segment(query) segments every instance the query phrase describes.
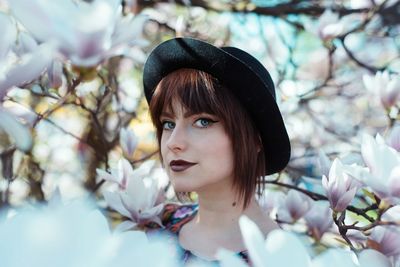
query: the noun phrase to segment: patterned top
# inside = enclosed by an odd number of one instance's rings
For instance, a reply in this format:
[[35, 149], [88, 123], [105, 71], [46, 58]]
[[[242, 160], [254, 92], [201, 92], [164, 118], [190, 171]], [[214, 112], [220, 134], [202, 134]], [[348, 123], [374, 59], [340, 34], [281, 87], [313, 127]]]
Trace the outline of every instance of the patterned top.
[[[170, 242], [176, 245], [178, 256], [181, 260], [184, 266], [185, 265], [193, 261], [199, 262], [198, 261], [206, 263], [212, 266], [220, 266], [217, 260], [213, 261], [202, 259], [194, 254], [189, 250], [187, 250], [181, 247], [178, 240], [180, 231], [183, 225], [187, 223], [194, 218], [198, 210], [198, 204], [184, 204], [186, 205], [170, 203], [172, 204], [166, 204], [163, 211], [161, 219], [163, 224], [165, 228], [157, 231], [158, 233], [160, 232], [168, 236]], [[250, 264], [249, 262], [248, 251], [243, 251], [236, 254], [246, 262], [246, 263]]]

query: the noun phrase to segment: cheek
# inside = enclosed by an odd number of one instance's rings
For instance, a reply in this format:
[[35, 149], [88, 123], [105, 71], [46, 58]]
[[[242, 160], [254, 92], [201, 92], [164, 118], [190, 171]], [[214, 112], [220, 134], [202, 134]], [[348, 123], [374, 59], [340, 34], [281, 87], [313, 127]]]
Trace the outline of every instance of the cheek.
[[224, 136], [218, 136], [211, 140], [204, 140], [205, 146], [209, 147], [206, 157], [207, 161], [212, 167], [214, 169], [222, 171], [222, 170], [227, 171], [233, 169], [233, 162], [234, 160], [232, 144], [231, 143], [228, 136], [222, 135]]
[[[161, 138], [159, 148], [161, 153], [162, 161], [164, 161], [166, 154], [167, 150], [167, 146], [166, 143], [167, 139], [164, 133], [161, 136]], [[164, 162], [161, 163], [164, 165]]]

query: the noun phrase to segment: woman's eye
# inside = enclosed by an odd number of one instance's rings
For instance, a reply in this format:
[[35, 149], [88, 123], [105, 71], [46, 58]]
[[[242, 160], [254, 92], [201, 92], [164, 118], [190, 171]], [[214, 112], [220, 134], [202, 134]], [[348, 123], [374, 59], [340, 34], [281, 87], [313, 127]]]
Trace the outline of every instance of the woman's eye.
[[171, 130], [174, 129], [175, 125], [175, 123], [170, 121], [163, 121], [162, 124], [163, 129], [167, 130]]
[[217, 122], [210, 119], [205, 118], [201, 118], [195, 121], [195, 125], [202, 128], [205, 128], [211, 125], [211, 124]]

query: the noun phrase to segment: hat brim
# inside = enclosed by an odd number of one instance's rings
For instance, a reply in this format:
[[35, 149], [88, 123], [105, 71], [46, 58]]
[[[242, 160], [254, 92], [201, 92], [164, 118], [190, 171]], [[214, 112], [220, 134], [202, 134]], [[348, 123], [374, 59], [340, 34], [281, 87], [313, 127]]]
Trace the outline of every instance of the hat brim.
[[183, 68], [191, 68], [200, 70], [208, 73], [220, 80], [238, 99], [249, 113], [260, 133], [264, 149], [266, 164], [266, 175], [272, 174], [281, 171], [288, 163], [290, 156], [290, 143], [281, 114], [275, 100], [275, 95], [270, 94], [275, 90], [267, 86], [273, 86], [272, 79], [270, 84], [266, 84], [250, 66], [240, 59], [238, 54], [234, 54], [234, 48], [218, 48], [208, 43], [196, 39], [188, 38], [175, 38], [162, 43], [151, 52], [144, 67], [143, 78], [144, 90], [146, 98], [149, 104], [156, 87], [163, 77], [176, 70]]

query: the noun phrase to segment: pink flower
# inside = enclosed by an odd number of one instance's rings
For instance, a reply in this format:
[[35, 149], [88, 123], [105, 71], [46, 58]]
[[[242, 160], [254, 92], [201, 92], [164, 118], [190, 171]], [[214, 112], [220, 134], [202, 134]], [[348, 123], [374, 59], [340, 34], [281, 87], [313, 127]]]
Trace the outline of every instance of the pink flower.
[[344, 172], [342, 164], [339, 159], [335, 159], [333, 163], [329, 172], [329, 179], [324, 174], [322, 180], [322, 184], [326, 192], [332, 209], [337, 212], [341, 212], [346, 209], [346, 208], [352, 200], [357, 192], [358, 186], [348, 174]]
[[385, 142], [379, 134], [375, 139], [368, 135], [364, 135], [361, 148], [361, 153], [365, 163], [369, 167], [369, 172], [363, 172], [361, 179], [367, 186], [371, 187], [372, 191], [378, 195], [381, 198], [392, 204], [396, 204], [400, 202], [400, 157], [397, 151], [385, 144]]
[[[138, 44], [143, 24], [147, 19], [145, 16], [122, 16], [121, 0], [104, 0], [84, 1], [62, 0], [57, 1], [45, 0], [14, 0], [9, 2], [11, 11], [19, 21], [40, 42], [54, 41], [57, 45], [59, 54], [63, 56], [75, 66], [86, 67], [95, 66], [111, 56], [119, 55], [125, 53], [125, 49], [131, 45]], [[32, 10], [36, 12], [32, 17]]]
[[374, 76], [363, 75], [363, 79], [365, 87], [372, 93], [380, 97], [381, 102], [384, 107], [388, 109], [394, 105], [395, 105], [399, 98], [400, 92], [400, 78], [397, 76], [390, 77], [387, 71], [382, 72], [378, 71]]
[[400, 232], [397, 228], [390, 226], [375, 226], [372, 231], [369, 239], [367, 242], [368, 246], [379, 251], [387, 256], [400, 256]]
[[150, 173], [153, 167], [153, 162], [151, 161], [142, 164], [139, 168], [134, 170], [128, 161], [122, 158], [119, 162], [119, 167], [117, 171], [113, 171], [111, 175], [99, 169], [96, 171], [101, 178], [118, 184], [118, 190], [114, 191], [107, 191], [103, 193], [105, 199], [109, 206], [123, 215], [129, 218], [136, 223], [140, 223], [148, 221], [153, 221], [162, 224], [158, 215], [162, 210], [164, 205], [162, 203], [157, 205], [157, 197], [158, 199], [160, 189], [155, 178], [150, 177]]
[[400, 127], [399, 125], [395, 125], [391, 130], [387, 140], [388, 145], [395, 149], [399, 152], [400, 150]]
[[320, 240], [325, 232], [329, 230], [333, 224], [332, 213], [328, 203], [325, 201], [315, 201], [309, 211], [305, 216], [306, 223], [311, 234], [316, 240]]
[[138, 141], [137, 137], [133, 131], [127, 128], [122, 128], [120, 132], [120, 145], [125, 155], [129, 158], [133, 157], [133, 155], [137, 146], [138, 142]]
[[304, 216], [309, 210], [311, 206], [311, 199], [304, 194], [296, 190], [289, 190], [285, 198], [280, 199], [280, 203], [278, 208], [277, 215], [278, 220], [288, 223], [296, 222], [296, 221]]

